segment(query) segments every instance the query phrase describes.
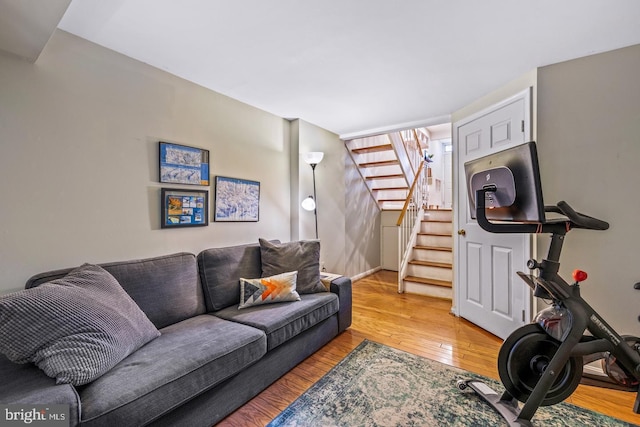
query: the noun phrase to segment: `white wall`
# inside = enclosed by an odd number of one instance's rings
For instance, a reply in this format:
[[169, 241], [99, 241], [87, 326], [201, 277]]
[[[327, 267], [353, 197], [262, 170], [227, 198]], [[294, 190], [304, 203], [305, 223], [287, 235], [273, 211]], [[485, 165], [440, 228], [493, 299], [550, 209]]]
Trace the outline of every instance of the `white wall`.
[[[186, 251], [197, 253], [204, 248], [252, 242], [265, 235], [289, 240], [289, 148], [284, 129], [288, 121], [205, 89], [61, 31], [57, 31], [36, 64], [0, 55], [0, 195], [10, 203], [0, 210], [0, 234], [3, 243], [0, 248], [0, 292], [21, 289], [26, 278], [43, 270], [73, 266], [85, 262], [103, 262]], [[261, 181], [260, 221], [253, 223], [212, 223], [207, 227], [167, 230], [160, 229], [160, 184], [158, 180], [158, 140], [187, 144], [210, 150], [211, 174]]]
[[[428, 206], [440, 207], [444, 207], [444, 201], [445, 179], [444, 173], [445, 169], [445, 160], [443, 144], [438, 140], [432, 140], [429, 144], [428, 154], [433, 154], [433, 162], [429, 164], [431, 171], [432, 180], [429, 185], [429, 198], [427, 202]], [[439, 190], [435, 180], [439, 180], [440, 184]]]
[[[635, 282], [640, 282], [640, 228], [638, 218], [640, 207], [640, 106], [640, 45], [539, 68], [538, 74], [538, 140], [542, 185], [546, 204], [552, 204], [564, 199], [577, 210], [610, 222], [610, 229], [606, 231], [575, 230], [569, 233], [564, 244], [561, 262], [561, 274], [570, 280], [572, 269], [579, 268], [589, 272], [589, 278], [581, 287], [583, 297], [619, 332], [640, 336], [640, 291], [632, 289]], [[540, 251], [547, 251], [547, 241], [540, 243]]]
[[[11, 201], [0, 210], [0, 294], [21, 289], [29, 276], [46, 270], [74, 266], [86, 262], [105, 262], [154, 256], [181, 251], [196, 253], [205, 248], [256, 242], [259, 237], [287, 240], [314, 238], [313, 216], [300, 209], [300, 194], [312, 191], [311, 168], [299, 162], [300, 152], [315, 150], [325, 151], [325, 159], [317, 168], [320, 237], [323, 242], [321, 256], [327, 270], [355, 276], [379, 265], [379, 233], [374, 210], [356, 182], [354, 196], [349, 196], [352, 174], [346, 171], [346, 149], [336, 135], [301, 120], [291, 122], [183, 80], [162, 71], [58, 30], [35, 65], [11, 56], [0, 56], [0, 196]], [[158, 182], [158, 144], [160, 140], [210, 149], [212, 182], [216, 174], [261, 182], [260, 221], [252, 223], [211, 223], [208, 227], [166, 230], [160, 228], [160, 187], [209, 189], [213, 209], [213, 183], [209, 188], [162, 184]]]

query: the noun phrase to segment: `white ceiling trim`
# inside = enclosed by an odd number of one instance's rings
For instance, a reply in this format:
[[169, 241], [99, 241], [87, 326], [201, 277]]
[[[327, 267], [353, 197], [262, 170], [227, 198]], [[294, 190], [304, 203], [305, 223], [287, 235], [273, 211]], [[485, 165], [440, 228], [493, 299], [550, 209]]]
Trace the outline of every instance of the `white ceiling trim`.
[[416, 121], [387, 126], [356, 132], [339, 135], [340, 139], [345, 141], [377, 135], [392, 133], [408, 129], [414, 129], [449, 123], [451, 119], [451, 115], [444, 115], [439, 117]]

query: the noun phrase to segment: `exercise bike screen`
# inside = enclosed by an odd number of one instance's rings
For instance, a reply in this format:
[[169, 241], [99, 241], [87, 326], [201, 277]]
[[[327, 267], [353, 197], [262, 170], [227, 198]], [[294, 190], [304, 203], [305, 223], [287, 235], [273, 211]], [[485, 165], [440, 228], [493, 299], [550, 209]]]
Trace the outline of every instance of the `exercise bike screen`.
[[494, 185], [498, 189], [494, 192], [487, 192], [485, 198], [486, 216], [489, 220], [530, 223], [535, 222], [544, 222], [544, 206], [541, 187], [536, 143], [532, 141], [487, 156], [464, 163], [470, 212], [472, 218], [476, 219], [476, 191]]

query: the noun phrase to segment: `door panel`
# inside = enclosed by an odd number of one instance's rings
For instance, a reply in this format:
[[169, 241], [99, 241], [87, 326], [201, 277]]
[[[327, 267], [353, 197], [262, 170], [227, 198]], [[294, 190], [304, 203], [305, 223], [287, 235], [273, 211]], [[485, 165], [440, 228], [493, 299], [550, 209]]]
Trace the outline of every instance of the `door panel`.
[[511, 248], [497, 247], [493, 247], [492, 264], [493, 295], [492, 293], [493, 311], [498, 315], [502, 314], [508, 319], [513, 318], [513, 307], [511, 301], [511, 287], [510, 272], [512, 268], [511, 256], [512, 252]]
[[467, 120], [463, 120], [454, 124], [454, 147], [457, 151], [457, 207], [456, 211], [458, 228], [465, 232], [457, 235], [457, 287], [456, 302], [459, 315], [500, 337], [504, 338], [522, 324], [529, 315], [530, 294], [525, 284], [517, 276], [516, 271], [526, 269], [526, 262], [530, 255], [529, 235], [489, 233], [481, 229], [471, 217], [469, 210], [464, 163], [471, 160], [529, 141], [528, 125], [530, 118], [529, 91], [501, 103]]
[[467, 261], [466, 278], [466, 291], [467, 289], [466, 297], [468, 302], [479, 304], [477, 305], [482, 306], [481, 280], [480, 282], [482, 267], [482, 260], [481, 255], [482, 249], [482, 245], [471, 242], [466, 242]]

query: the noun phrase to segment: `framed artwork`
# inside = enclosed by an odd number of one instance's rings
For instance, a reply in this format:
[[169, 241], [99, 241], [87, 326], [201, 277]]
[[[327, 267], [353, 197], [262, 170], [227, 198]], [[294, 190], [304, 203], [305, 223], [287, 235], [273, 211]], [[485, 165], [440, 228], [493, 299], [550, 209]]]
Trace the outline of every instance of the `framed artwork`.
[[260, 182], [248, 180], [219, 176], [215, 176], [215, 208], [214, 221], [223, 222], [259, 222]]
[[161, 188], [161, 195], [162, 206], [161, 213], [161, 228], [174, 228], [200, 226], [208, 226], [208, 190], [185, 190], [181, 189]]
[[210, 182], [209, 177], [209, 151], [203, 149], [165, 142], [159, 142], [159, 175], [161, 183], [170, 183], [208, 186]]

